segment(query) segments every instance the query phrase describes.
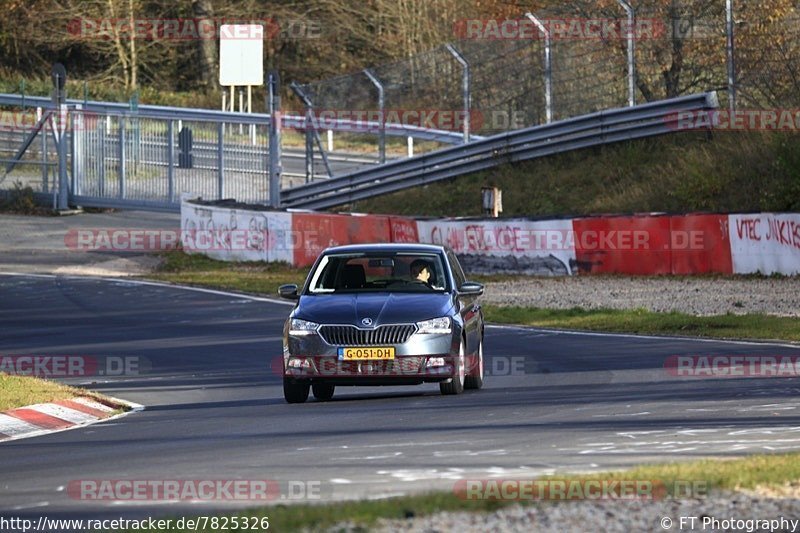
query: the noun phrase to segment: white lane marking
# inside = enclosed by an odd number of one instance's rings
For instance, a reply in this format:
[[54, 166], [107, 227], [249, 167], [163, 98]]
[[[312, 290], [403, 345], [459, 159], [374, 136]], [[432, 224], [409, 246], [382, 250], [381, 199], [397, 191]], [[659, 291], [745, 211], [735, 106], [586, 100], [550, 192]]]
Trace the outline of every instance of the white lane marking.
[[545, 329], [531, 326], [513, 325], [491, 324], [486, 323], [486, 328], [519, 330], [540, 333], [547, 333], [555, 335], [561, 334], [579, 336], [611, 337], [624, 338], [679, 341], [683, 340], [695, 342], [732, 344], [754, 346], [765, 346], [786, 347], [800, 350], [800, 345], [796, 344], [766, 341], [731, 340], [727, 339], [719, 339], [695, 337], [673, 336], [642, 335], [619, 333], [597, 332], [580, 331], [564, 329], [565, 330]]
[[[470, 441], [461, 440], [457, 441], [445, 441], [423, 442], [405, 442], [386, 444], [362, 445], [343, 445], [333, 446], [305, 447], [297, 448], [296, 451], [323, 450], [349, 449], [370, 448], [380, 448], [384, 449], [388, 447], [402, 447], [437, 446], [473, 443], [476, 441]], [[483, 441], [487, 443], [492, 441]]]
[[650, 412], [640, 412], [638, 413], [625, 413], [603, 414], [596, 414], [591, 417], [598, 417], [602, 418], [611, 417], [628, 417], [643, 416], [650, 415]]
[[371, 495], [367, 495], [365, 499], [373, 501], [376, 500], [388, 499], [393, 498], [405, 496], [406, 494], [405, 492], [401, 492], [390, 492], [381, 494]]
[[351, 480], [343, 478], [332, 478], [328, 481], [333, 484], [351, 484], [352, 482]]
[[31, 433], [41, 431], [42, 428], [17, 418], [0, 413], [0, 433], [7, 435], [12, 438], [17, 436]]
[[434, 480], [459, 480], [463, 478], [463, 470], [449, 468], [445, 470], [433, 469], [411, 469], [389, 470], [379, 470], [375, 473], [379, 475], [387, 475], [400, 481], [407, 482]]
[[[485, 324], [487, 328], [504, 329], [512, 329], [554, 335], [562, 334], [584, 336], [631, 338], [661, 340], [685, 340], [710, 343], [720, 343], [744, 345], [771, 346], [794, 348], [800, 350], [800, 345], [776, 342], [717, 339], [694, 337], [641, 335], [618, 333], [580, 331], [564, 329], [557, 330], [518, 325]], [[131, 280], [119, 278], [109, 278], [93, 276], [60, 275], [46, 274], [31, 274], [12, 272], [0, 272], [0, 275], [54, 279], [52, 278], [103, 281], [132, 285], [141, 285], [168, 288], [225, 296], [294, 307], [295, 303], [272, 298], [262, 297], [211, 289], [150, 281]]]
[[276, 298], [270, 298], [218, 290], [152, 281], [132, 280], [108, 277], [68, 275], [38, 274], [30, 274], [14, 272], [0, 272], [0, 276], [32, 277], [37, 278], [54, 279], [89, 280], [96, 281], [111, 282], [123, 285], [141, 285], [190, 291], [248, 300], [290, 306], [295, 306], [294, 302], [283, 301]]
[[[459, 457], [472, 457], [489, 455], [494, 456], [504, 456], [509, 454], [508, 450], [502, 449], [496, 450], [480, 450], [476, 451], [468, 450], [459, 450], [437, 451], [433, 452], [433, 456], [438, 458]], [[518, 452], [519, 450], [513, 450]]]
[[25, 407], [40, 413], [60, 419], [73, 424], [83, 424], [98, 420], [96, 416], [62, 406], [48, 403], [49, 404], [38, 404]]
[[31, 509], [46, 507], [50, 505], [50, 503], [45, 501], [46, 502], [41, 502], [33, 504], [27, 505], [23, 505], [12, 507], [11, 511], [17, 511]]
[[616, 432], [615, 436], [623, 438], [620, 442], [589, 442], [578, 448], [568, 447], [560, 449], [566, 452], [575, 452], [579, 455], [595, 454], [604, 455], [655, 453], [664, 453], [675, 454], [703, 450], [709, 455], [726, 452], [770, 450], [781, 451], [796, 450], [800, 444], [800, 426], [763, 427], [743, 429], [738, 429], [733, 425], [716, 428], [705, 428], [689, 429], [680, 427], [669, 430], [658, 430], [646, 432]]

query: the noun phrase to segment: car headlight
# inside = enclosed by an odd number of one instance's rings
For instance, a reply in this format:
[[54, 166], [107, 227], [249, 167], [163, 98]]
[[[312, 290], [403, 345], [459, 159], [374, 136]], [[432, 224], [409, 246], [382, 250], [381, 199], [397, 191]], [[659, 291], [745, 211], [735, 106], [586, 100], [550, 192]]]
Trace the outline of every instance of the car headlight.
[[418, 329], [417, 332], [427, 334], [446, 334], [452, 332], [451, 320], [450, 317], [441, 317], [419, 322], [416, 323]]
[[290, 323], [289, 334], [292, 335], [307, 335], [315, 333], [320, 324], [300, 319], [293, 318]]

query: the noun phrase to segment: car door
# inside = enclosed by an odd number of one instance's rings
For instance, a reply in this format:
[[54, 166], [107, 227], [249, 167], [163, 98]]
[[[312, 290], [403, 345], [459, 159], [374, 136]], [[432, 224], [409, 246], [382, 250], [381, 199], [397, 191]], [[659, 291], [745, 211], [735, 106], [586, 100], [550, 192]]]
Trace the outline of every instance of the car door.
[[[477, 350], [480, 339], [481, 318], [480, 311], [480, 307], [477, 301], [478, 297], [457, 293], [457, 298], [459, 305], [459, 312], [463, 320], [467, 342], [465, 349], [467, 354], [471, 354]], [[446, 255], [456, 286], [457, 292], [466, 281], [466, 277], [462, 268], [454, 252], [448, 249]]]

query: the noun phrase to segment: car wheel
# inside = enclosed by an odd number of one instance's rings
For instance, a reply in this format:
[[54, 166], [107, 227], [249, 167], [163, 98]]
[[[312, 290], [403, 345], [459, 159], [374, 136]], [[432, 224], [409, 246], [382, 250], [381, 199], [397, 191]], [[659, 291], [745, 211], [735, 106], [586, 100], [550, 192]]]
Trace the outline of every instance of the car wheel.
[[326, 401], [331, 400], [334, 394], [335, 389], [335, 385], [333, 385], [322, 383], [313, 383], [312, 388], [313, 395], [317, 400]]
[[285, 377], [283, 380], [283, 387], [285, 400], [289, 403], [304, 403], [307, 399], [309, 395], [310, 385], [307, 381], [298, 381], [292, 378]]
[[471, 375], [466, 376], [464, 385], [466, 389], [481, 389], [484, 382], [484, 365], [483, 342], [483, 337], [480, 338], [477, 356], [477, 364], [475, 365]]
[[440, 392], [444, 395], [454, 395], [461, 394], [464, 389], [466, 367], [465, 354], [465, 343], [463, 339], [462, 340], [459, 347], [459, 355], [456, 363], [457, 365], [456, 375], [448, 382], [444, 382], [440, 383]]

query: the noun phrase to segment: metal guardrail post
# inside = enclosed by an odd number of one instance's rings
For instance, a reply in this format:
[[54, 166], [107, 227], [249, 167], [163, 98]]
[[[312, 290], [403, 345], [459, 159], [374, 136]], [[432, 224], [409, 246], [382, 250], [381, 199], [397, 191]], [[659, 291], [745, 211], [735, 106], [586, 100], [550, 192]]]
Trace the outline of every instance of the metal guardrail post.
[[471, 83], [469, 62], [466, 59], [451, 43], [446, 43], [446, 48], [462, 66], [462, 95], [464, 111], [463, 134], [463, 142], [468, 144], [470, 136], [470, 120], [471, 98], [470, 87]]
[[735, 41], [735, 37], [734, 33], [735, 29], [733, 7], [733, 0], [726, 0], [726, 45], [727, 75], [729, 106], [730, 112], [733, 113], [736, 107], [736, 87], [735, 52], [734, 47]]
[[98, 188], [98, 192], [101, 197], [105, 196], [106, 160], [106, 120], [98, 120], [97, 125], [97, 140], [99, 144]]
[[543, 34], [545, 39], [544, 75], [545, 81], [545, 105], [546, 123], [551, 123], [553, 118], [552, 107], [552, 74], [551, 51], [551, 41], [550, 32], [539, 19], [529, 12], [524, 15], [534, 23]]
[[68, 209], [69, 188], [67, 168], [66, 140], [66, 126], [65, 122], [67, 117], [65, 99], [65, 94], [66, 72], [64, 68], [59, 62], [53, 65], [51, 73], [51, 77], [53, 84], [53, 103], [56, 109], [55, 119], [51, 123], [56, 131], [55, 139], [58, 158], [58, 174], [59, 178], [57, 202], [57, 209], [62, 210]]
[[269, 157], [269, 205], [274, 208], [280, 207], [281, 174], [282, 170], [281, 163], [281, 129], [280, 80], [278, 72], [274, 70], [268, 73], [268, 103], [267, 107], [270, 117], [268, 147]]
[[[47, 141], [46, 128], [42, 128], [40, 135], [42, 140], [41, 144], [42, 168], [42, 174], [43, 186], [42, 191], [45, 193], [49, 192], [49, 183], [48, 185], [49, 174], [47, 164]], [[41, 119], [41, 114], [37, 112], [37, 116]]]
[[628, 106], [635, 106], [635, 92], [636, 88], [635, 79], [635, 37], [634, 33], [635, 15], [635, 9], [625, 0], [617, 0], [626, 12], [627, 16], [628, 29], [627, 38], [628, 88]]
[[[67, 170], [66, 138], [65, 131], [61, 130], [57, 143], [58, 157], [59, 189], [58, 198], [58, 210], [64, 210], [68, 209], [68, 200], [69, 190]], [[59, 128], [61, 128], [59, 123]]]
[[[67, 124], [66, 131], [71, 132], [68, 138], [65, 133], [65, 143], [67, 138], [70, 140], [70, 164], [71, 190], [74, 196], [81, 194], [80, 187], [80, 183], [78, 179], [76, 170], [80, 165], [79, 159], [80, 157], [80, 149], [82, 142], [76, 136], [81, 134], [76, 130], [82, 129], [82, 122], [79, 114], [76, 113], [68, 112], [66, 122]], [[76, 128], [76, 122], [78, 125]]]
[[306, 109], [304, 125], [305, 139], [305, 178], [307, 183], [311, 182], [314, 178], [313, 155], [313, 144], [314, 140], [313, 135], [314, 120], [313, 113], [313, 105], [310, 99], [303, 90], [301, 86], [294, 81], [289, 85], [292, 90], [304, 103]]
[[386, 162], [386, 146], [385, 142], [386, 138], [385, 125], [386, 127], [385, 106], [385, 98], [383, 85], [377, 77], [369, 69], [365, 69], [363, 72], [375, 86], [378, 91], [378, 104], [380, 116], [379, 133], [379, 156], [381, 165]]
[[225, 195], [224, 170], [224, 124], [220, 121], [217, 125], [217, 135], [218, 139], [217, 146], [218, 186], [218, 198], [219, 200], [223, 199]]
[[175, 203], [174, 178], [174, 121], [170, 119], [167, 123], [167, 162], [168, 194], [168, 203]]
[[120, 116], [118, 122], [119, 163], [119, 198], [123, 199], [125, 198], [126, 178], [126, 141], [127, 143], [126, 135], [126, 120], [124, 116]]

